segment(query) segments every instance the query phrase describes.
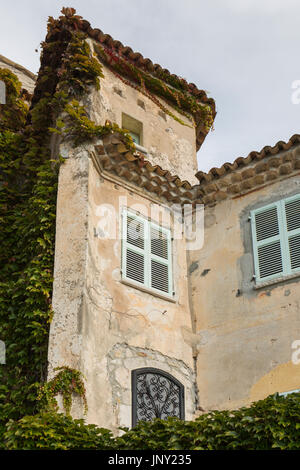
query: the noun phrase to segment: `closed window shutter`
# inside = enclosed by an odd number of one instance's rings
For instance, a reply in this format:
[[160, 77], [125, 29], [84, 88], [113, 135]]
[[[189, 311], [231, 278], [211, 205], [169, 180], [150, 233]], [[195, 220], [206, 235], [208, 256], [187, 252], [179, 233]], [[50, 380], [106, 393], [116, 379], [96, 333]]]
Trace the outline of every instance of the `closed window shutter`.
[[254, 251], [255, 268], [256, 280], [266, 280], [277, 276], [283, 272], [283, 257], [281, 236], [280, 223], [280, 214], [278, 210], [278, 205], [273, 206], [252, 213], [251, 219], [252, 223], [252, 235]]
[[283, 269], [280, 240], [258, 247], [258, 254], [259, 274], [260, 278], [264, 278], [272, 275], [282, 273]]
[[252, 234], [256, 281], [261, 282], [284, 276], [288, 276], [300, 270], [300, 196], [298, 195], [280, 201], [260, 209], [255, 210], [251, 212]]
[[170, 283], [171, 279], [170, 278], [171, 271], [170, 266], [171, 261], [170, 256], [170, 240], [169, 233], [161, 230], [152, 224], [150, 224], [150, 236], [151, 258], [151, 287], [163, 292], [170, 293], [171, 288]]
[[140, 221], [128, 215], [127, 216], [127, 243], [131, 244], [132, 245], [141, 249], [144, 249], [145, 238], [144, 231], [144, 224]]
[[289, 250], [290, 254], [291, 268], [292, 270], [300, 268], [300, 235], [296, 235], [289, 238]]
[[122, 259], [123, 269], [123, 273], [125, 273], [125, 277], [141, 284], [145, 284], [145, 222], [141, 219], [136, 218], [125, 212], [123, 223], [123, 231], [126, 235], [123, 241]]
[[295, 198], [290, 198], [284, 201], [284, 207], [286, 219], [287, 235], [288, 247], [289, 259], [291, 272], [300, 269], [300, 196]]

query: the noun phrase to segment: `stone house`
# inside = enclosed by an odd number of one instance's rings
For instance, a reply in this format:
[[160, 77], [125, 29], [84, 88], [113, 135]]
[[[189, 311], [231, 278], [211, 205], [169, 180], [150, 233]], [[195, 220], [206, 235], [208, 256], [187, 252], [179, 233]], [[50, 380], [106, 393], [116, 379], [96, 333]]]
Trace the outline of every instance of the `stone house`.
[[[282, 141], [205, 173], [197, 170], [196, 154], [208, 132], [204, 111], [214, 120], [216, 104], [204, 91], [163, 69], [82, 20], [78, 26], [88, 35], [86, 40], [103, 67], [100, 90], [91, 89], [84, 103], [91, 119], [100, 126], [110, 121], [129, 131], [135, 143], [135, 150], [128, 151], [119, 132], [111, 133], [94, 142], [74, 147], [69, 140], [56, 143], [66, 162], [60, 167], [57, 209], [55, 263], [53, 298], [54, 317], [50, 327], [49, 348], [49, 377], [53, 376], [55, 367], [66, 365], [81, 371], [86, 379], [88, 410], [87, 421], [115, 429], [119, 426], [130, 426], [141, 420], [175, 415], [190, 421], [204, 410], [237, 408], [276, 392], [283, 393], [300, 388], [300, 367], [293, 357], [300, 334], [300, 135], [294, 135], [286, 144]], [[147, 94], [126, 74], [126, 67], [118, 74], [112, 66], [113, 56], [173, 92], [180, 83], [191, 103], [197, 103], [197, 112], [189, 111], [182, 102], [175, 104], [153, 91]], [[182, 209], [185, 205], [194, 208], [204, 205], [203, 243], [192, 245], [182, 232]], [[73, 416], [84, 416], [80, 399], [74, 401]], [[201, 219], [195, 236], [202, 239]]]

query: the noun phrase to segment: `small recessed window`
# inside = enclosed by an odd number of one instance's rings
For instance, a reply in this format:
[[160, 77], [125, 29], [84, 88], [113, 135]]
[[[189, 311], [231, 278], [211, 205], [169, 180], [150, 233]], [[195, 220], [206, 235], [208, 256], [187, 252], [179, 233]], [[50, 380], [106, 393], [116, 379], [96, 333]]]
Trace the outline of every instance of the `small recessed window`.
[[128, 132], [131, 136], [135, 144], [141, 145], [142, 147], [143, 143], [143, 126], [141, 122], [128, 115], [124, 113], [122, 113], [122, 128], [128, 131]]

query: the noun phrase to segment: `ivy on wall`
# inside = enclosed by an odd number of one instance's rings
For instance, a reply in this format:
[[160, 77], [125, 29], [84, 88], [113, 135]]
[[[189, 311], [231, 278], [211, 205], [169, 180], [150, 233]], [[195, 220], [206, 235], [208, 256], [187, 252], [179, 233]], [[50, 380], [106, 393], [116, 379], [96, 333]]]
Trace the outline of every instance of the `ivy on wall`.
[[214, 117], [210, 106], [201, 103], [189, 93], [189, 88], [187, 82], [174, 76], [165, 74], [161, 70], [159, 79], [143, 71], [120, 57], [115, 53], [97, 44], [94, 47], [99, 59], [108, 65], [112, 72], [125, 84], [133, 87], [153, 101], [161, 110], [183, 125], [188, 125], [160, 101], [155, 97], [158, 96], [162, 98], [181, 114], [191, 121], [194, 127], [196, 126], [194, 116], [200, 114], [204, 126], [207, 133], [212, 128]]
[[166, 420], [155, 419], [151, 422], [141, 422], [132, 430], [125, 429], [125, 433], [119, 437], [113, 437], [111, 431], [92, 425], [84, 425], [83, 420], [75, 420], [62, 414], [51, 412], [44, 412], [31, 416], [26, 416], [18, 421], [11, 421], [8, 425], [5, 435], [5, 446], [9, 449], [62, 449], [66, 450], [77, 449], [115, 450], [252, 450], [300, 450], [300, 393], [285, 397], [274, 395], [253, 404], [250, 407], [232, 411], [213, 411], [202, 415], [194, 421], [187, 422], [174, 418]]
[[[69, 139], [75, 146], [110, 133], [118, 132], [129, 150], [135, 149], [131, 136], [113, 123], [107, 122], [103, 127], [91, 121], [85, 108], [80, 102], [93, 86], [98, 90], [103, 76], [101, 63], [94, 55], [85, 39], [87, 35], [77, 29], [78, 17], [73, 9], [63, 9], [59, 19], [49, 18], [46, 42], [42, 43], [41, 67], [29, 110], [18, 79], [9, 69], [0, 69], [0, 79], [5, 82], [7, 94], [7, 105], [0, 104], [0, 328], [0, 340], [4, 341], [6, 348], [6, 364], [0, 366], [0, 447], [4, 447], [3, 438], [6, 423], [11, 420], [15, 422], [26, 415], [34, 415], [44, 408], [45, 403], [54, 405], [55, 394], [62, 393], [66, 413], [70, 411], [72, 393], [81, 395], [86, 407], [84, 384], [78, 372], [65, 367], [47, 384], [47, 356], [49, 328], [53, 313], [51, 303], [52, 294], [58, 171], [63, 159], [54, 152], [53, 137], [56, 133], [59, 138]], [[172, 83], [172, 89], [160, 80], [149, 76], [122, 62], [115, 61], [114, 73], [129, 75], [131, 87], [134, 81], [155, 102], [155, 93], [170, 102], [180, 112], [189, 117], [194, 113], [203, 112], [203, 119], [207, 126], [211, 126], [209, 107], [201, 107], [193, 97], [189, 97], [182, 83]], [[36, 416], [24, 418], [27, 424], [40, 418]], [[99, 58], [104, 60], [103, 51], [100, 47], [97, 52]], [[49, 412], [57, 424], [61, 419]], [[72, 428], [73, 422], [67, 421]], [[165, 107], [157, 100], [158, 105]]]

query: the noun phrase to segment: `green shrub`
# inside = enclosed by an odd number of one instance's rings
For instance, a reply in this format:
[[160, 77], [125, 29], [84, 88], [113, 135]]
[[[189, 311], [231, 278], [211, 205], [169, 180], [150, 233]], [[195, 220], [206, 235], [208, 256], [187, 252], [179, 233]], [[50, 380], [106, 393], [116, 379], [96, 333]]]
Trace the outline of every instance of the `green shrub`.
[[265, 450], [269, 449], [288, 450], [300, 449], [300, 394], [292, 394], [286, 397], [276, 394], [253, 404], [249, 407], [231, 411], [213, 411], [201, 416], [194, 421], [183, 421], [176, 418], [171, 418], [164, 420], [157, 419], [151, 422], [141, 422], [132, 430], [124, 429], [125, 433], [120, 437], [114, 437], [110, 431], [93, 425], [85, 425], [83, 420], [74, 420], [70, 417], [52, 412], [45, 412], [32, 416], [27, 416], [17, 421], [9, 421], [5, 435], [5, 449], [57, 449], [138, 450]]
[[44, 412], [33, 416], [26, 416], [16, 422], [10, 421], [7, 426], [7, 431], [5, 434], [5, 440], [6, 448], [10, 450], [23, 450], [42, 449], [61, 450], [88, 449], [111, 450], [113, 441], [110, 430], [99, 428], [94, 425], [86, 425], [83, 420], [76, 420], [63, 414], [59, 414], [55, 412]]

